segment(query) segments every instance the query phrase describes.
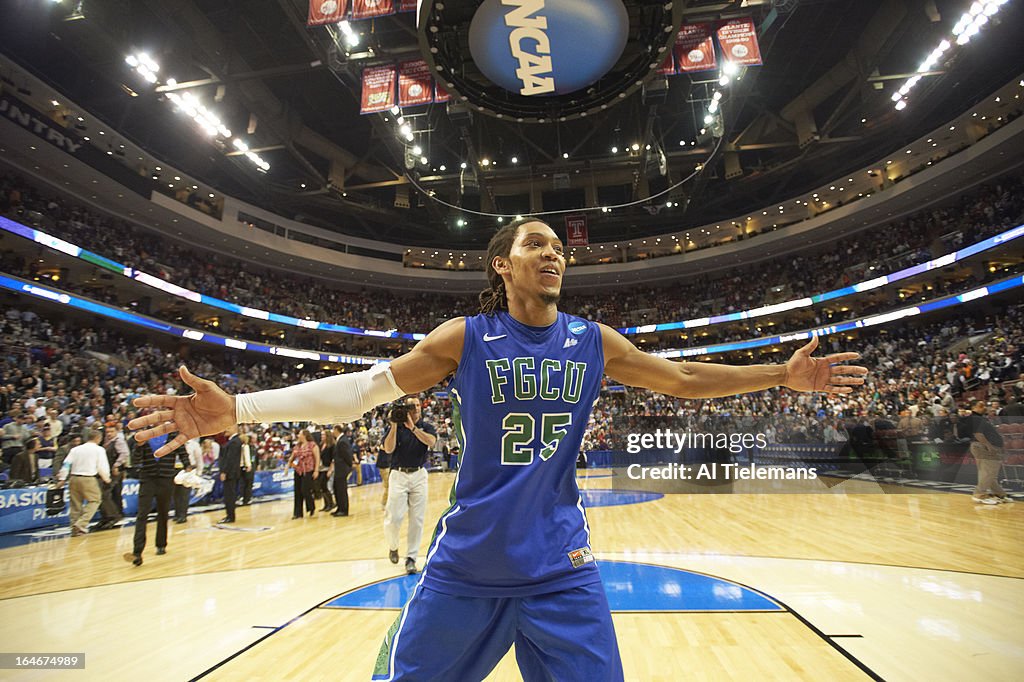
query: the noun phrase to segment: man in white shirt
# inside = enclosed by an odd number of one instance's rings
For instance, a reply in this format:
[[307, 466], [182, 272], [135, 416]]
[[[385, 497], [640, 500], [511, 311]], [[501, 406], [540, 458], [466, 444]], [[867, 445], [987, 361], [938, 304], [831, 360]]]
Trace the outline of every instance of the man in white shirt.
[[70, 477], [70, 515], [71, 533], [73, 537], [88, 533], [89, 523], [99, 506], [102, 498], [101, 491], [96, 479], [97, 474], [106, 484], [112, 481], [106, 452], [100, 443], [103, 437], [103, 430], [86, 430], [83, 434], [83, 443], [70, 450], [59, 474], [61, 485]]

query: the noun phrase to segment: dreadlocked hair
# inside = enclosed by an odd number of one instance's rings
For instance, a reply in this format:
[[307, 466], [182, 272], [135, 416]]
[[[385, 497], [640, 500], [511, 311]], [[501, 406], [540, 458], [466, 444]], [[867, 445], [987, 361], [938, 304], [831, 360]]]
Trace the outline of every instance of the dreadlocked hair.
[[508, 304], [503, 277], [494, 270], [493, 263], [495, 257], [508, 258], [521, 225], [534, 222], [544, 222], [536, 218], [522, 217], [503, 227], [494, 234], [488, 244], [486, 270], [489, 286], [479, 294], [480, 314], [492, 315], [499, 310], [508, 310]]

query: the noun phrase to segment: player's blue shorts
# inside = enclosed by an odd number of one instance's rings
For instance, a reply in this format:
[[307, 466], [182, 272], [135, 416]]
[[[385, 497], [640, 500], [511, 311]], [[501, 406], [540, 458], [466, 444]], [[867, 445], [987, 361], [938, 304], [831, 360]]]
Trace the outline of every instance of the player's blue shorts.
[[386, 680], [472, 682], [485, 679], [514, 643], [518, 666], [525, 682], [586, 680], [590, 682], [619, 682], [623, 680], [621, 661], [608, 603], [602, 583], [596, 583], [544, 595], [501, 598], [452, 596], [419, 586], [388, 632], [381, 647], [372, 680]]

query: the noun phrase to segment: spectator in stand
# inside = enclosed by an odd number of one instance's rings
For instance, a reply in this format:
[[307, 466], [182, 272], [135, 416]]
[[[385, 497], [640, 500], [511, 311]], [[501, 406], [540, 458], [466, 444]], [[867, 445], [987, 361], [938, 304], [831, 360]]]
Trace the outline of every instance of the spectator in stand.
[[48, 421], [44, 420], [37, 432], [38, 446], [37, 455], [39, 467], [52, 467], [53, 459], [56, 454], [57, 448], [57, 439], [53, 434], [52, 426]]
[[39, 439], [35, 437], [30, 437], [24, 443], [23, 449], [19, 454], [15, 456], [12, 462], [9, 474], [9, 479], [13, 481], [20, 481], [28, 486], [34, 484], [40, 479], [37, 461], [37, 455], [39, 444]]
[[66, 458], [70, 450], [82, 443], [81, 434], [76, 432], [68, 434], [66, 442], [57, 449], [52, 465], [53, 477], [56, 478], [61, 469]]
[[22, 413], [20, 409], [10, 412], [11, 421], [4, 425], [2, 433], [3, 464], [7, 467], [11, 463], [15, 456], [23, 450], [25, 440], [29, 437], [29, 430], [27, 424], [31, 421], [31, 417]]

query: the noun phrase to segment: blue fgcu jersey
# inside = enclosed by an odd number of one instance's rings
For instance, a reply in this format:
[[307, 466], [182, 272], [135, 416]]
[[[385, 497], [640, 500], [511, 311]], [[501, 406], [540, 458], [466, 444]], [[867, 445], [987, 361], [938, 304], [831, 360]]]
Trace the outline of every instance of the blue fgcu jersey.
[[467, 317], [462, 357], [450, 387], [456, 433], [463, 453], [451, 497], [451, 506], [439, 520], [422, 578], [424, 585], [440, 592], [466, 596], [518, 596], [545, 593], [600, 581], [590, 548], [589, 529], [575, 477], [575, 463], [594, 402], [598, 398], [604, 366], [602, 339], [598, 325], [563, 313], [547, 328], [522, 324], [503, 311], [491, 316]]

